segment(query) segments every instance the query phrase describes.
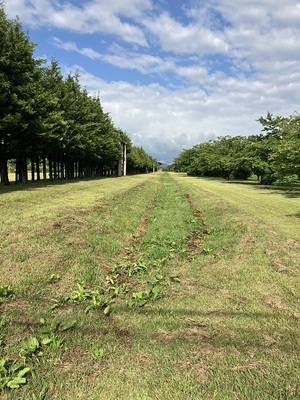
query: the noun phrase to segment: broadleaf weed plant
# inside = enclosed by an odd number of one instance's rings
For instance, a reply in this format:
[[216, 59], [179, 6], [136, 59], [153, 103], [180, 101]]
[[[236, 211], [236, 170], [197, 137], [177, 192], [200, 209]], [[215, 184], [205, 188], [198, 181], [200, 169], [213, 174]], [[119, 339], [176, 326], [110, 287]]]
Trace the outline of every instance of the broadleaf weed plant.
[[15, 360], [4, 358], [0, 358], [0, 390], [9, 389], [17, 389], [21, 386], [27, 383], [26, 375], [28, 375], [31, 370], [29, 367], [25, 367], [20, 363]]
[[13, 299], [15, 296], [15, 294], [12, 288], [11, 289], [11, 285], [7, 284], [9, 285], [1, 285], [0, 288], [0, 303], [8, 299]]

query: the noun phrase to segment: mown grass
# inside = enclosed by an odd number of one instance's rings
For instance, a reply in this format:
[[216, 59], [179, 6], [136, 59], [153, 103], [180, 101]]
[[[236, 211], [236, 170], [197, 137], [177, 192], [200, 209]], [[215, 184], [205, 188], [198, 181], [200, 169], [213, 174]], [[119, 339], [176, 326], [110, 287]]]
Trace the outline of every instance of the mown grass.
[[[178, 174], [155, 174], [147, 176], [84, 182], [68, 186], [39, 188], [40, 204], [35, 190], [3, 193], [0, 200], [4, 206], [2, 232], [1, 285], [11, 284], [15, 297], [2, 297], [0, 330], [2, 356], [18, 360], [23, 339], [31, 335], [40, 338], [40, 319], [44, 318], [47, 327], [57, 317], [61, 322], [76, 321], [73, 327], [63, 332], [59, 325], [55, 333], [55, 339], [64, 339], [60, 346], [58, 340], [40, 348], [44, 354], [35, 353], [24, 361], [31, 369], [27, 384], [18, 389], [4, 390], [1, 395], [6, 399], [217, 399], [298, 399], [300, 391], [299, 373], [299, 317], [299, 229], [290, 219], [296, 221], [298, 203], [291, 197], [283, 197], [290, 202], [282, 203], [282, 192], [272, 194], [272, 202], [263, 200], [265, 191], [248, 186], [237, 185], [188, 177]], [[111, 313], [104, 315], [102, 307], [84, 311], [90, 300], [52, 303], [76, 290], [76, 283], [80, 282], [87, 290], [97, 290], [108, 277], [115, 279], [114, 285], [127, 284], [128, 293], [115, 297]], [[152, 294], [142, 306], [131, 305], [132, 296], [146, 292], [150, 287], [159, 289], [157, 300]], [[286, 224], [282, 230], [273, 208], [286, 217]], [[23, 204], [23, 212], [16, 216], [17, 204]], [[31, 209], [35, 200], [42, 214]], [[5, 221], [5, 217], [11, 217], [10, 230]], [[284, 214], [288, 203], [291, 217]], [[291, 236], [285, 231], [291, 225]], [[129, 276], [128, 270], [137, 272]]]
[[300, 189], [299, 185], [285, 185], [265, 186], [261, 185], [256, 182], [238, 182], [215, 179], [201, 178], [193, 178], [189, 177], [184, 174], [178, 174], [181, 180], [187, 178], [191, 184], [202, 188], [201, 190], [207, 191], [209, 195], [214, 195], [219, 197], [220, 201], [225, 200], [240, 209], [244, 212], [248, 213], [260, 223], [267, 224], [270, 228], [272, 227], [289, 237], [300, 240], [299, 222], [300, 214]]

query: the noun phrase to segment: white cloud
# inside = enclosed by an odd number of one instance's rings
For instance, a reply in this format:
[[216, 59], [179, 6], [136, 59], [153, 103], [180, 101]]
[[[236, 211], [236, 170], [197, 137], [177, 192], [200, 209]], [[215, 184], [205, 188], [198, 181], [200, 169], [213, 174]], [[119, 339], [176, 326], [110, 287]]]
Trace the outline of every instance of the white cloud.
[[90, 2], [91, 4], [91, 8], [94, 12], [100, 9], [106, 9], [109, 13], [119, 15], [123, 15], [130, 18], [138, 18], [142, 17], [144, 12], [152, 9], [152, 4], [151, 0], [95, 0]]
[[201, 65], [197, 64], [192, 64], [188, 66], [178, 67], [176, 70], [177, 75], [178, 75], [183, 78], [185, 78], [193, 82], [193, 83], [197, 83], [201, 86], [206, 86], [211, 82], [212, 78], [212, 77], [209, 76], [207, 68]]
[[94, 60], [103, 58], [101, 54], [97, 52], [90, 48], [78, 48], [77, 44], [74, 42], [65, 42], [56, 37], [53, 37], [52, 40], [53, 45], [58, 48], [62, 49], [69, 52], [76, 52], [89, 58]]
[[176, 67], [175, 62], [169, 59], [163, 59], [159, 57], [146, 54], [131, 52], [120, 46], [115, 44], [109, 47], [109, 53], [102, 54], [90, 48], [79, 48], [75, 42], [64, 42], [57, 37], [53, 37], [52, 40], [53, 45], [68, 52], [75, 52], [94, 60], [100, 60], [115, 66], [121, 69], [127, 69], [139, 71], [140, 73], [145, 74], [169, 71], [175, 71]]
[[109, 63], [120, 68], [127, 68], [132, 70], [136, 70], [143, 74], [149, 74], [157, 72], [162, 72], [175, 70], [176, 66], [174, 61], [170, 59], [164, 58], [164, 59], [154, 55], [134, 52], [117, 45], [113, 45], [109, 47], [109, 52], [104, 56], [104, 60]]
[[81, 82], [91, 93], [99, 91], [102, 104], [105, 111], [109, 111], [115, 124], [125, 130], [132, 137], [135, 144], [140, 145], [160, 159], [171, 158], [180, 152], [183, 148], [187, 148], [220, 135], [242, 135], [259, 134], [261, 125], [256, 121], [261, 115], [266, 115], [267, 111], [287, 115], [295, 110], [291, 106], [291, 93], [295, 92], [294, 107], [300, 101], [296, 83], [294, 87], [287, 88], [285, 84], [272, 85], [272, 83], [264, 80], [265, 76], [249, 79], [231, 78], [218, 76], [212, 83], [213, 92], [209, 95], [195, 86], [171, 90], [158, 84], [142, 85], [134, 85], [124, 81], [117, 81], [108, 83], [75, 66], [74, 69], [79, 70]]
[[143, 23], [152, 34], [153, 35], [158, 37], [160, 45], [164, 51], [171, 51], [178, 54], [199, 53], [203, 54], [212, 53], [226, 53], [228, 50], [228, 46], [224, 39], [222, 32], [212, 31], [199, 24], [182, 25], [182, 24], [170, 17], [169, 13], [165, 12], [157, 17], [150, 19], [146, 19]]
[[234, 56], [241, 57], [246, 57], [252, 61], [269, 59], [274, 61], [299, 58], [300, 46], [299, 32], [300, 18], [300, 3], [296, 0], [267, 0], [262, 2], [257, 0], [245, 0], [237, 2], [233, 0], [227, 0], [226, 3], [222, 1], [218, 1], [217, 9], [219, 10], [230, 25], [223, 30], [230, 46], [230, 51]]
[[[181, 2], [183, 14], [179, 16], [170, 9], [173, 2], [149, 0], [90, 0], [76, 3], [72, 0], [8, 0], [7, 9], [12, 17], [18, 13], [22, 21], [36, 27], [61, 28], [52, 44], [67, 52], [74, 52], [85, 56], [74, 69], [79, 71], [81, 83], [92, 93], [98, 91], [105, 111], [110, 113], [115, 124], [125, 130], [133, 138], [134, 144], [143, 145], [146, 150], [159, 157], [170, 158], [185, 148], [220, 135], [241, 135], [256, 134], [260, 132], [260, 126], [256, 119], [270, 111], [274, 114], [289, 115], [300, 106], [300, 5], [299, 0], [215, 0], [208, 2], [197, 0]], [[99, 63], [99, 72], [103, 63], [118, 67], [117, 72], [111, 71], [106, 81], [90, 73], [88, 59]], [[107, 46], [96, 47], [101, 40], [108, 42]], [[64, 65], [70, 64], [66, 56]], [[107, 34], [114, 35], [113, 42]], [[86, 38], [94, 38], [82, 44]], [[118, 39], [123, 40], [122, 47]]]
[[26, 23], [33, 27], [39, 27], [47, 25], [52, 27], [69, 30], [83, 34], [102, 33], [116, 35], [124, 41], [144, 46], [148, 46], [143, 31], [134, 23], [122, 22], [121, 15], [128, 18], [139, 17], [143, 11], [149, 8], [151, 4], [149, 0], [130, 0], [118, 1], [98, 0], [83, 2], [83, 6], [76, 6], [64, 1], [54, 3], [50, 0], [41, 0], [37, 1], [29, 0], [10, 0], [6, 7], [7, 12], [11, 15], [19, 15], [24, 23]]

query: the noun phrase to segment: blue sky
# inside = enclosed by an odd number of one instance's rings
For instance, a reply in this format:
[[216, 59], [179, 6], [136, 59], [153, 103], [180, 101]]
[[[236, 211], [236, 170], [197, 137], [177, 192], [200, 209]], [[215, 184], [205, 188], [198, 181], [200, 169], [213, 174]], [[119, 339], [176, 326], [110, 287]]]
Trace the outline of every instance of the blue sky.
[[142, 145], [146, 151], [160, 161], [171, 162], [179, 152], [196, 144], [224, 135], [247, 135], [260, 133], [262, 127], [256, 120], [269, 111], [276, 115], [288, 116], [300, 110], [300, 1], [292, 0], [118, 0], [6, 0], [5, 8], [8, 18], [14, 18], [17, 14], [25, 30], [29, 30], [31, 40], [37, 43], [36, 56], [48, 59], [56, 58], [64, 74], [79, 71], [81, 85], [91, 93], [99, 93], [104, 111], [109, 113], [116, 126], [127, 132], [135, 145]]

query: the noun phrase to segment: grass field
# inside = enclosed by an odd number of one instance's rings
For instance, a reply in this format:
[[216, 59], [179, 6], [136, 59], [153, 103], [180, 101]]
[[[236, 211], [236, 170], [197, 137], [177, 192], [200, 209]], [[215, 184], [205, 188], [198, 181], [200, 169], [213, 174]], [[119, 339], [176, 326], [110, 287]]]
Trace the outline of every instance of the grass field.
[[0, 233], [1, 237], [0, 280], [0, 361], [0, 397], [4, 399], [96, 399], [110, 400], [183, 399], [300, 399], [300, 260], [300, 188], [264, 187], [251, 183], [229, 182], [196, 178], [174, 173], [156, 173], [147, 175], [57, 184], [34, 183], [27, 186], [0, 187]]

